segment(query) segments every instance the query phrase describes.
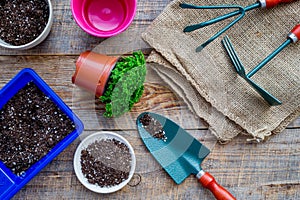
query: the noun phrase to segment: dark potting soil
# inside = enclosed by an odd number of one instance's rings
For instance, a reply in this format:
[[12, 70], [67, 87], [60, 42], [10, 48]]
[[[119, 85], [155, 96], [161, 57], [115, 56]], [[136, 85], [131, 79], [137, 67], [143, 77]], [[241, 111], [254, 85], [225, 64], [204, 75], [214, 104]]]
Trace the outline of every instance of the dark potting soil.
[[16, 46], [23, 45], [32, 41], [38, 37], [42, 33], [46, 26], [48, 21], [49, 15], [49, 6], [45, 0], [0, 0], [0, 38], [7, 43], [11, 44]]
[[57, 105], [38, 88], [34, 83], [30, 82], [15, 95], [4, 105], [0, 111], [0, 160], [14, 173], [19, 176], [24, 174], [26, 170], [48, 153], [54, 146], [75, 129], [74, 123], [59, 109]]
[[144, 114], [140, 119], [140, 121], [147, 132], [149, 133], [154, 137], [161, 140], [166, 141], [167, 137], [165, 135], [165, 131], [164, 131], [162, 126], [159, 121], [158, 121], [148, 114]]
[[117, 185], [124, 181], [128, 179], [132, 160], [130, 152], [128, 147], [123, 143], [115, 139], [105, 139], [101, 140], [98, 140], [91, 144], [85, 149], [81, 151], [81, 166], [83, 174], [87, 178], [89, 183], [97, 185], [101, 187], [109, 187]]

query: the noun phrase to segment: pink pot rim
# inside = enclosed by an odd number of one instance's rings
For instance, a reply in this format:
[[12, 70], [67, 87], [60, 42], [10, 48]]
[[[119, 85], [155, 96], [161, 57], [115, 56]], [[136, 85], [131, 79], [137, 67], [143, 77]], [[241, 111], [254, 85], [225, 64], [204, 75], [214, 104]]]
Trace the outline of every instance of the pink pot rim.
[[[73, 17], [75, 21], [81, 29], [88, 33], [89, 34], [97, 37], [106, 38], [114, 36], [119, 34], [126, 30], [130, 25], [134, 19], [136, 14], [137, 6], [137, 0], [133, 0], [134, 2], [134, 6], [133, 11], [126, 25], [122, 26], [122, 28], [113, 30], [111, 31], [100, 31], [90, 26], [87, 28], [81, 23], [76, 14], [74, 10], [75, 10], [74, 1], [76, 0], [71, 0], [70, 5]], [[116, 30], [118, 31], [115, 31]]]

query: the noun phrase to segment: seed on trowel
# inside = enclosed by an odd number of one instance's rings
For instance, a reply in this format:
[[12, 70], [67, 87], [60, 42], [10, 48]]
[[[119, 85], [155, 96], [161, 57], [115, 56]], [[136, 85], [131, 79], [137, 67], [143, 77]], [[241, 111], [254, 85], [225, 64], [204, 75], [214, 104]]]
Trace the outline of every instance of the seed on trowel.
[[123, 143], [115, 139], [103, 139], [101, 140], [97, 140], [91, 144], [85, 149], [81, 151], [81, 164], [82, 172], [87, 179], [89, 183], [97, 185], [101, 187], [111, 187], [119, 184], [128, 179], [132, 160], [130, 152], [128, 147]]
[[164, 141], [168, 140], [167, 139], [167, 137], [165, 135], [165, 131], [164, 131], [162, 126], [159, 121], [158, 121], [152, 117], [148, 114], [146, 114], [142, 117], [141, 116], [140, 121], [145, 129], [147, 131], [155, 138], [160, 139]]

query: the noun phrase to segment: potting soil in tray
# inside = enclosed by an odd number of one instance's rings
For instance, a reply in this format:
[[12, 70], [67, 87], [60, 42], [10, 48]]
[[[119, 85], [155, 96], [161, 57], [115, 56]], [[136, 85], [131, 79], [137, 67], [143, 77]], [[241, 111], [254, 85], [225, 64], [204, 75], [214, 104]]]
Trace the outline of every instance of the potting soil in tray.
[[12, 45], [23, 45], [32, 41], [38, 37], [42, 33], [46, 26], [48, 21], [49, 15], [49, 6], [45, 0], [2, 0], [0, 2], [0, 39]]
[[20, 90], [4, 105], [0, 111], [0, 160], [15, 174], [19, 176], [44, 156], [57, 144], [70, 133], [75, 130], [75, 124], [70, 120], [68, 116], [61, 111], [58, 106], [37, 87], [33, 82], [29, 82], [25, 87]]
[[101, 139], [103, 140], [98, 140], [91, 144], [85, 149], [81, 151], [81, 166], [82, 172], [87, 179], [89, 183], [97, 185], [101, 187], [111, 187], [119, 184], [129, 178], [129, 175], [131, 167], [131, 155], [128, 147], [123, 143], [115, 139]]

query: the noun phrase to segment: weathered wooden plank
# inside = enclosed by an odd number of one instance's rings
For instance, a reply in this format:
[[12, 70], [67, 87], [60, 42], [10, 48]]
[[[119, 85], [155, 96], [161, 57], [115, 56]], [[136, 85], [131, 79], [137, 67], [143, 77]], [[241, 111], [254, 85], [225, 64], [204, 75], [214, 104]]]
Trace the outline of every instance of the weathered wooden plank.
[[[0, 87], [2, 87], [23, 68], [28, 67], [34, 69], [65, 102], [68, 105], [80, 116], [85, 123], [87, 129], [93, 129], [98, 128], [100, 124], [105, 129], [114, 125], [115, 124], [102, 117], [104, 110], [103, 105], [90, 93], [79, 88], [71, 83], [71, 78], [75, 69], [75, 62], [78, 56], [42, 56], [0, 56], [0, 69], [2, 73], [0, 75]], [[200, 129], [207, 128], [207, 124], [195, 117], [188, 109], [182, 100], [172, 92], [166, 84], [149, 67], [146, 79], [146, 87], [144, 95], [140, 103], [136, 104], [132, 112], [133, 119], [140, 113], [145, 111], [162, 112], [166, 115], [174, 118], [175, 121], [182, 124], [184, 128], [190, 129], [191, 127]], [[289, 128], [300, 128], [300, 118], [298, 118], [287, 127]], [[124, 123], [118, 127], [124, 129], [127, 125]], [[127, 128], [134, 126], [134, 122], [132, 122]]]
[[[192, 135], [209, 147], [212, 151], [202, 165], [203, 169], [209, 171], [223, 186], [227, 188], [239, 199], [300, 199], [300, 161], [299, 146], [295, 145], [300, 142], [300, 130], [288, 129], [267, 142], [260, 144], [245, 144], [245, 138], [240, 137], [236, 139], [228, 145], [222, 145], [218, 144], [213, 136], [206, 131], [189, 131]], [[97, 194], [86, 190], [77, 179], [73, 171], [73, 155], [77, 145], [83, 138], [79, 138], [64, 151], [12, 199], [124, 199], [205, 199], [214, 199], [209, 192], [202, 188], [193, 176], [188, 177], [181, 185], [176, 185], [171, 179], [149, 154], [137, 134], [136, 130], [125, 132], [117, 132], [127, 138], [134, 148], [137, 158], [137, 167], [134, 180], [121, 191], [108, 195]], [[82, 137], [92, 133], [95, 131], [85, 131]]]
[[[19, 192], [13, 199], [114, 199], [214, 199], [208, 190], [201, 188], [193, 176], [189, 177], [180, 185], [176, 185], [151, 156], [143, 144], [136, 130], [135, 120], [139, 113], [146, 111], [151, 111], [163, 114], [177, 122], [200, 141], [209, 147], [212, 151], [201, 166], [214, 175], [216, 179], [239, 199], [300, 199], [300, 151], [299, 147], [300, 137], [300, 117], [290, 124], [284, 132], [273, 137], [269, 141], [259, 144], [245, 144], [246, 138], [242, 136], [235, 138], [231, 143], [221, 146], [207, 128], [206, 124], [192, 114], [182, 100], [171, 91], [166, 84], [149, 69], [145, 86], [145, 92], [141, 100], [130, 113], [118, 118], [108, 119], [103, 117], [104, 107], [93, 95], [79, 88], [71, 83], [71, 77], [74, 72], [76, 59], [80, 53], [86, 50], [94, 50], [98, 52], [110, 54], [122, 54], [133, 50], [142, 49], [147, 55], [151, 49], [139, 36], [172, 0], [157, 0], [153, 1], [139, 0], [136, 17], [129, 29], [120, 35], [108, 39], [98, 38], [88, 35], [77, 26], [72, 17], [69, 1], [53, 0], [54, 12], [54, 23], [49, 37], [41, 44], [35, 48], [23, 51], [11, 51], [0, 47], [0, 89], [18, 72], [25, 67], [33, 68], [50, 86], [79, 116], [85, 124], [85, 130], [81, 136], [56, 158]], [[137, 159], [137, 166], [134, 178], [125, 188], [118, 192], [107, 195], [96, 194], [83, 187], [76, 177], [73, 168], [73, 156], [77, 146], [84, 137], [90, 134], [102, 130], [114, 131], [126, 137], [134, 148]]]
[[[43, 79], [64, 101], [81, 119], [84, 123], [86, 129], [91, 130], [100, 128], [107, 129], [114, 127], [117, 129], [132, 129], [135, 125], [135, 118], [142, 112], [149, 111], [156, 112], [170, 116], [180, 123], [184, 124], [186, 128], [192, 127], [194, 128], [203, 129], [207, 128], [207, 124], [197, 118], [192, 114], [184, 103], [183, 100], [176, 96], [160, 78], [149, 68], [148, 71], [145, 86], [145, 92], [140, 102], [136, 104], [131, 113], [118, 118], [108, 119], [103, 117], [104, 109], [104, 105], [90, 93], [82, 89], [71, 83], [71, 78], [74, 72], [76, 56], [48, 56], [50, 57], [42, 56], [0, 56], [0, 69], [2, 72], [0, 76], [0, 87], [2, 87], [23, 68], [28, 67], [34, 69]], [[182, 120], [186, 120], [185, 124]], [[115, 123], [119, 122], [117, 126]]]
[[[99, 38], [89, 35], [82, 30], [76, 23], [73, 18], [72, 13], [70, 7], [70, 1], [66, 0], [61, 1], [57, 0], [52, 1], [54, 13], [54, 20], [52, 28], [50, 33], [46, 40], [35, 48], [23, 51], [10, 50], [0, 47], [0, 55], [38, 55], [42, 54], [51, 55], [55, 54], [62, 55], [78, 54], [86, 50], [90, 50], [95, 48], [100, 43], [106, 39], [102, 38]], [[144, 0], [139, 0], [136, 15], [134, 20], [127, 32], [130, 32], [130, 36], [135, 35], [139, 36], [151, 22], [155, 18], [159, 15], [164, 8], [171, 0], [148, 1]], [[122, 46], [122, 42], [126, 42], [128, 38], [127, 36], [123, 38], [118, 42], [119, 49]]]

